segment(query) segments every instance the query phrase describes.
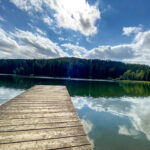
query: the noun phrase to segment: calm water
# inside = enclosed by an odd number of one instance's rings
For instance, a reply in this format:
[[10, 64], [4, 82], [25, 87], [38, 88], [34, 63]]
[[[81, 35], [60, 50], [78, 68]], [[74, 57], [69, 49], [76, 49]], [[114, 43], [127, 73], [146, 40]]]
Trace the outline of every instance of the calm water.
[[25, 90], [37, 84], [54, 85], [66, 85], [68, 89], [75, 107], [84, 126], [84, 128], [89, 137], [89, 138], [93, 145], [95, 150], [150, 150], [150, 85], [138, 84], [133, 84], [110, 82], [102, 82], [74, 81], [60, 80], [38, 79], [33, 79], [25, 78], [0, 76], [0, 104], [4, 103], [11, 98], [19, 94]]

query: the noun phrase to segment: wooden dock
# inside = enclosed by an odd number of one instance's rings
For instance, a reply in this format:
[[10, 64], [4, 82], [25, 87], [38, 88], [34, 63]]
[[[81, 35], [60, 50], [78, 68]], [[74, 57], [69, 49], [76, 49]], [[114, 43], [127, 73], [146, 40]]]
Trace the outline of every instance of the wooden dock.
[[80, 120], [71, 101], [70, 97], [67, 90], [65, 86], [48, 86], [38, 85], [40, 86], [35, 86], [26, 91], [20, 95], [16, 97], [4, 104], [0, 106], [0, 150], [48, 150], [52, 149], [73, 150], [92, 150], [92, 148], [80, 122]]

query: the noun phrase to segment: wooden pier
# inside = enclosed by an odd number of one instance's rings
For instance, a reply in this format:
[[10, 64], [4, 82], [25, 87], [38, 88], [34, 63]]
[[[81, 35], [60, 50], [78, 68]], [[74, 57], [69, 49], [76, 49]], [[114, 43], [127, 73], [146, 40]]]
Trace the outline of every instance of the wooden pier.
[[16, 97], [4, 104], [0, 106], [0, 150], [48, 150], [52, 149], [73, 150], [92, 150], [92, 148], [80, 122], [80, 120], [71, 101], [70, 97], [67, 90], [65, 86], [48, 86], [38, 85], [40, 86], [35, 86], [29, 89], [20, 95]]

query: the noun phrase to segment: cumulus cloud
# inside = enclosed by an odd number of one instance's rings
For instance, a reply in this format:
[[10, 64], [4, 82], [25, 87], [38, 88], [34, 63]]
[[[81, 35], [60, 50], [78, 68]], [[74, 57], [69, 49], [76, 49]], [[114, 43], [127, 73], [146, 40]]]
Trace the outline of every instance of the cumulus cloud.
[[19, 8], [30, 13], [34, 11], [42, 12], [43, 10], [42, 6], [43, 4], [43, 0], [20, 0], [22, 1], [18, 0], [10, 0], [10, 2], [11, 2]]
[[97, 48], [95, 48], [90, 51], [86, 54], [86, 57], [91, 58], [98, 59], [111, 60], [109, 59], [113, 60], [117, 60], [120, 61], [126, 59], [132, 58], [135, 57], [134, 51], [132, 45], [118, 45], [116, 46], [100, 46]]
[[[87, 40], [88, 40], [90, 36], [97, 33], [97, 28], [95, 24], [97, 20], [101, 18], [101, 13], [96, 4], [94, 5], [89, 4], [86, 0], [45, 0], [27, 0], [23, 1], [17, 0], [12, 0], [10, 1], [20, 9], [25, 11], [30, 14], [36, 12], [41, 13], [41, 16], [45, 16], [42, 19], [44, 23], [51, 27], [51, 31], [52, 30], [57, 34], [61, 34], [61, 28], [69, 29], [80, 32], [81, 34], [85, 35]], [[132, 34], [135, 36], [132, 42], [127, 44], [113, 45], [115, 46], [107, 45], [102, 45], [89, 50], [77, 44], [75, 45], [68, 43], [70, 41], [65, 38], [59, 38], [60, 41], [68, 42], [60, 46], [67, 52], [73, 56], [82, 58], [99, 59], [105, 59], [113, 60], [122, 61], [130, 63], [135, 63], [150, 64], [150, 30], [142, 32], [142, 26], [140, 25], [136, 27], [123, 27], [123, 35], [129, 36]], [[39, 40], [40, 46], [35, 40], [36, 46], [30, 43], [30, 51], [31, 50], [30, 54], [35, 53], [40, 51], [40, 56], [45, 58], [48, 53], [47, 58], [52, 57], [60, 56], [64, 56], [63, 50], [56, 44], [52, 45], [52, 48], [47, 45], [47, 49], [40, 41], [41, 40], [45, 41], [45, 37], [41, 37], [47, 35], [38, 28], [37, 27], [36, 31], [38, 35], [32, 33], [37, 41]], [[26, 43], [29, 47], [29, 43], [27, 43], [21, 39], [17, 40], [20, 42], [18, 42], [9, 36], [10, 35], [5, 34], [8, 40], [2, 39], [1, 41], [1, 45], [5, 44], [5, 48], [2, 45], [1, 52], [9, 57], [11, 56], [9, 52], [10, 49], [6, 48], [12, 44], [12, 47], [17, 47], [16, 52], [22, 46], [22, 50], [24, 48]], [[28, 34], [28, 39], [33, 40], [33, 36], [29, 37], [29, 32]], [[58, 50], [54, 53], [53, 47]], [[112, 7], [108, 4], [107, 8], [109, 9]], [[49, 39], [49, 43], [54, 43]], [[24, 42], [24, 46], [19, 44]], [[53, 23], [55, 26], [50, 25]], [[17, 53], [20, 55], [22, 54]], [[40, 50], [43, 49], [43, 51]], [[15, 37], [18, 38], [20, 37]], [[2, 51], [3, 48], [3, 53]]]
[[114, 60], [125, 61], [123, 62], [134, 63], [145, 64], [149, 65], [150, 63], [150, 59], [149, 61], [150, 55], [150, 30], [143, 32], [138, 32], [135, 36], [133, 40], [134, 41], [129, 44], [125, 44], [113, 46], [101, 46], [97, 48], [95, 48], [89, 51], [87, 55], [88, 58], [108, 59]]
[[64, 53], [58, 45], [57, 47], [57, 44], [52, 42], [51, 40], [45, 37], [43, 37], [39, 35], [34, 35], [33, 33], [26, 31], [18, 30], [15, 34], [14, 36], [18, 38], [23, 45], [31, 47], [39, 53], [36, 54], [42, 54], [46, 56], [47, 58], [47, 56], [56, 57], [61, 57]]
[[142, 29], [142, 27], [140, 26], [138, 27], [123, 27], [123, 35], [130, 36], [131, 34], [135, 34], [139, 33]]
[[68, 50], [70, 50], [74, 53], [71, 54], [76, 57], [79, 57], [93, 59], [99, 59], [108, 60], [121, 61], [129, 63], [134, 63], [145, 64], [149, 65], [150, 63], [150, 30], [143, 32], [138, 32], [135, 36], [132, 42], [128, 44], [122, 44], [113, 46], [109, 45], [105, 45], [101, 46], [88, 50], [83, 47], [80, 46], [67, 43], [62, 45], [63, 46]]
[[71, 1], [65, 0], [60, 0], [54, 1], [56, 0], [51, 0], [50, 3], [50, 7], [56, 12], [54, 15], [57, 21], [59, 27], [61, 27], [71, 29], [75, 31], [80, 31], [83, 35], [87, 36], [92, 35], [97, 33], [97, 29], [95, 25], [96, 20], [100, 18], [100, 12], [96, 6], [92, 6], [85, 0], [74, 0], [76, 1], [70, 0]]
[[38, 27], [36, 26], [31, 25], [33, 24], [28, 23], [28, 25], [34, 32], [44, 36], [46, 36], [46, 32], [45, 32]]
[[71, 51], [72, 52], [72, 56], [83, 58], [94, 59], [112, 60], [123, 61], [121, 60], [126, 60], [130, 59], [137, 58], [138, 54], [136, 54], [134, 49], [135, 47], [135, 45], [133, 44], [128, 44], [112, 46], [100, 46], [96, 48], [90, 49], [92, 50], [88, 50], [85, 48], [77, 45], [69, 44], [71, 43], [66, 43], [61, 45], [63, 48], [64, 46], [67, 51]]
[[85, 53], [87, 53], [87, 50], [83, 47], [77, 45], [69, 44], [71, 43], [68, 43], [60, 45], [62, 46], [63, 48], [64, 46], [67, 51], [71, 51], [72, 52], [72, 56], [75, 56], [80, 58], [84, 57]]
[[10, 37], [8, 33], [7, 33], [2, 29], [0, 27], [0, 55], [1, 53], [0, 58], [9, 58], [14, 56], [13, 53], [12, 49], [13, 50], [16, 50], [17, 52], [18, 46], [17, 42]]
[[2, 29], [0, 29], [0, 58], [22, 58], [26, 59], [31, 58], [54, 58], [59, 57], [68, 56], [67, 53], [63, 52], [63, 50], [55, 43], [46, 37], [42, 36], [39, 34], [34, 34], [28, 31], [16, 30], [15, 32], [11, 33], [7, 33]]
[[137, 49], [138, 47], [141, 48], [142, 48], [141, 51], [145, 51], [149, 52], [150, 48], [150, 30], [145, 32], [140, 32], [135, 36], [134, 41], [135, 42], [136, 42]]
[[149, 66], [150, 62], [150, 59], [149, 61], [150, 55], [150, 30], [143, 32], [139, 32], [138, 35], [137, 33], [134, 39], [134, 50], [135, 52], [138, 56], [135, 58], [130, 60], [131, 62], [135, 63], [139, 63], [148, 64]]
[[[61, 36], [57, 39], [60, 41], [67, 42], [60, 46], [48, 39], [45, 32], [38, 28], [35, 28], [36, 33], [30, 33], [32, 32], [18, 30], [16, 33], [12, 34], [7, 33], [4, 31], [0, 30], [1, 34], [0, 49], [2, 55], [0, 57], [11, 58], [35, 58], [35, 54], [37, 53], [37, 58], [52, 58], [66, 56], [73, 56], [83, 58], [111, 60], [115, 60], [120, 61], [131, 63], [150, 64], [150, 30], [142, 32], [142, 26], [140, 25], [137, 27], [123, 27], [123, 34], [128, 36], [132, 34], [135, 36], [131, 43], [125, 44], [113, 45], [115, 46], [107, 45], [102, 45], [91, 49], [87, 49], [81, 46], [76, 41], [76, 45], [72, 45], [74, 37], [70, 40]], [[85, 0], [56, 0], [28, 0], [24, 1], [16, 0], [10, 1], [19, 8], [29, 13], [34, 12], [38, 12], [42, 13], [43, 18], [40, 18], [49, 26], [51, 26], [51, 29], [57, 34], [62, 34], [62, 28], [73, 29], [71, 30], [77, 31], [86, 36], [87, 41], [91, 37], [89, 36], [97, 33], [97, 28], [95, 25], [97, 19], [100, 19], [100, 11], [96, 5], [91, 5]], [[50, 25], [55, 23], [55, 26]], [[50, 18], [48, 14], [52, 15]], [[110, 8], [109, 4], [107, 8]], [[63, 48], [65, 51], [64, 53]]]
[[[149, 57], [150, 59], [150, 31], [141, 32], [137, 33], [132, 43], [113, 46], [107, 45], [97, 47], [89, 50], [84, 47], [78, 45], [74, 45], [70, 43], [65, 43], [61, 45], [61, 47], [46, 37], [44, 32], [43, 32], [38, 28], [36, 29], [37, 33], [33, 33], [28, 31], [16, 30], [15, 32], [11, 33], [7, 33], [2, 29], [0, 29], [0, 50], [1, 54], [0, 58], [51, 58], [67, 56], [73, 56], [83, 58], [95, 59], [113, 60], [122, 61], [130, 63], [136, 63], [149, 64], [150, 62]], [[66, 52], [63, 51], [65, 50]]]
[[[95, 25], [96, 20], [99, 19], [100, 19], [100, 12], [96, 5], [91, 5], [85, 0], [60, 0], [27, 0], [23, 1], [17, 0], [11, 0], [11, 2], [19, 8], [23, 10], [29, 12], [27, 13], [31, 14], [35, 12], [44, 12], [46, 7], [47, 9], [46, 10], [54, 10], [54, 17], [57, 23], [58, 27], [60, 27], [75, 30], [73, 31], [78, 31], [82, 34], [86, 36], [92, 35], [97, 33], [97, 28]], [[49, 24], [52, 22], [51, 18], [45, 17], [43, 19], [45, 23]]]

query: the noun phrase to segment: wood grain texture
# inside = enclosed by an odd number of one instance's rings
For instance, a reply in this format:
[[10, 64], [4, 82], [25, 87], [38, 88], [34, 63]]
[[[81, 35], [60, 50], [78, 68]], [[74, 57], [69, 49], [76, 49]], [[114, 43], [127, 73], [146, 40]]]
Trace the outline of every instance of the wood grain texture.
[[49, 86], [39, 85], [31, 88], [26, 91], [20, 95], [16, 97], [4, 104], [0, 106], [0, 150], [43, 150], [52, 149], [73, 150], [92, 150], [91, 145], [85, 133], [79, 118], [76, 112], [69, 95], [67, 90], [65, 86]]

